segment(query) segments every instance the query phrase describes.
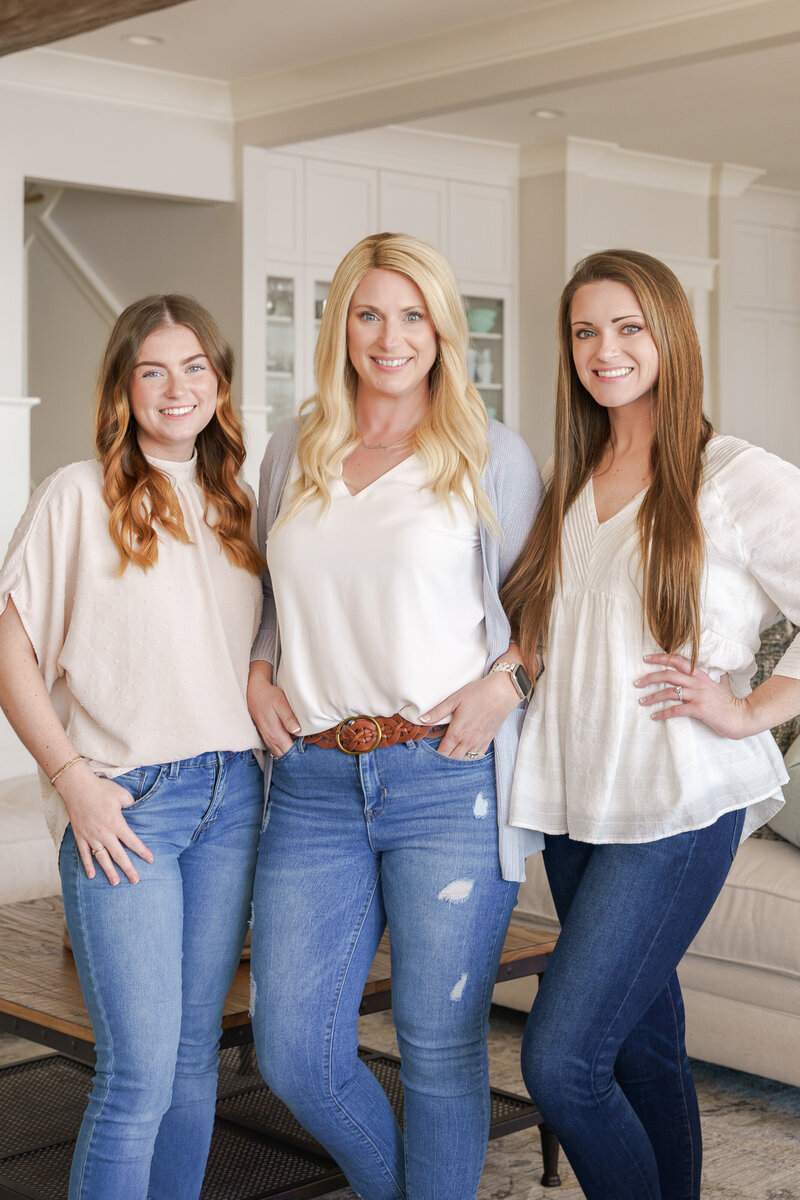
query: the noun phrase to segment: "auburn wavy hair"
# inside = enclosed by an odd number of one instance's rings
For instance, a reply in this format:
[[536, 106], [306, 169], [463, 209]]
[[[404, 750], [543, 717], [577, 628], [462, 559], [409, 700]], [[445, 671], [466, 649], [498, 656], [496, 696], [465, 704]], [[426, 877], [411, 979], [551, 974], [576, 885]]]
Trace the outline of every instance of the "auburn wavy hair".
[[190, 543], [178, 498], [166, 474], [148, 462], [140, 448], [129, 398], [129, 381], [142, 344], [149, 334], [168, 325], [182, 325], [194, 331], [217, 377], [218, 389], [215, 415], [196, 439], [197, 479], [205, 497], [204, 518], [232, 564], [259, 575], [265, 564], [251, 537], [251, 503], [238, 478], [246, 454], [240, 423], [232, 406], [231, 391], [234, 363], [233, 351], [209, 313], [193, 298], [177, 294], [150, 295], [128, 306], [115, 322], [100, 366], [96, 394], [95, 447], [103, 472], [103, 495], [109, 510], [109, 532], [120, 557], [120, 576], [130, 563], [146, 570], [158, 561], [158, 529], [182, 542]]
[[287, 511], [278, 521], [282, 525], [313, 499], [329, 504], [331, 481], [338, 476], [341, 464], [360, 442], [354, 411], [359, 379], [348, 355], [347, 324], [352, 295], [369, 271], [379, 269], [394, 271], [407, 276], [420, 289], [436, 335], [438, 352], [428, 378], [430, 404], [414, 433], [414, 447], [427, 466], [430, 485], [438, 499], [448, 503], [453, 493], [474, 498], [479, 514], [490, 530], [497, 531], [497, 522], [481, 483], [489, 458], [487, 410], [467, 374], [466, 361], [469, 338], [464, 304], [450, 264], [433, 246], [411, 235], [384, 232], [366, 237], [348, 252], [335, 271], [325, 305], [314, 357], [318, 390], [300, 409], [301, 428], [297, 448], [300, 476]]
[[699, 638], [701, 576], [704, 562], [704, 540], [697, 502], [702, 479], [704, 449], [714, 430], [703, 412], [703, 373], [701, 352], [687, 297], [673, 272], [661, 261], [643, 253], [621, 248], [591, 254], [576, 265], [561, 297], [558, 319], [559, 352], [553, 472], [529, 539], [501, 590], [501, 597], [524, 658], [530, 665], [546, 646], [551, 606], [561, 571], [561, 543], [565, 516], [591, 477], [610, 439], [608, 411], [595, 402], [578, 378], [572, 355], [571, 305], [577, 290], [587, 284], [609, 280], [624, 284], [634, 293], [658, 352], [659, 372], [653, 399], [653, 438], [650, 457], [651, 480], [637, 515], [642, 576], [643, 618], [657, 644], [668, 654], [687, 647], [695, 665]]

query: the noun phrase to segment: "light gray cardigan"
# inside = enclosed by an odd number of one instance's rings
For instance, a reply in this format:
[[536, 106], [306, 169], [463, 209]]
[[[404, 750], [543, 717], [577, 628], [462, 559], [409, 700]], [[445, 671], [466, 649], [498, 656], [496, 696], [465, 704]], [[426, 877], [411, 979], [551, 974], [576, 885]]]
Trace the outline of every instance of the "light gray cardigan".
[[[483, 560], [483, 586], [487, 647], [486, 671], [508, 648], [511, 629], [498, 597], [500, 586], [524, 544], [541, 500], [542, 484], [538, 470], [522, 437], [495, 421], [489, 421], [490, 464], [482, 483], [503, 534], [500, 540], [481, 522], [480, 537]], [[494, 738], [500, 864], [505, 879], [524, 880], [526, 856], [543, 848], [543, 836], [538, 832], [510, 827], [507, 823], [512, 776], [525, 705], [519, 705], [507, 718]], [[258, 513], [258, 538], [261, 551], [265, 550], [267, 535], [276, 519], [294, 458], [299, 426], [294, 419], [282, 425], [271, 437], [261, 466]], [[263, 616], [250, 657], [272, 663], [274, 679], [281, 653], [276, 610], [269, 574], [265, 571]], [[268, 754], [265, 772], [266, 788], [271, 776], [271, 759]]]

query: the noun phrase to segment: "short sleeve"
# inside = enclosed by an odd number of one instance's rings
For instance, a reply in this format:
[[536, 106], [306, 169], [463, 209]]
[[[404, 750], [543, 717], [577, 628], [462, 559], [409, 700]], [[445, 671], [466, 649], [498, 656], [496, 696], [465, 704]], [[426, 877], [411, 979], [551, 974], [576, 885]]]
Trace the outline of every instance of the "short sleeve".
[[65, 641], [74, 590], [74, 576], [78, 550], [76, 522], [70, 510], [74, 507], [63, 486], [65, 473], [68, 467], [48, 478], [34, 493], [11, 540], [0, 575], [0, 612], [5, 610], [8, 600], [12, 599], [35, 652], [38, 664], [49, 691], [60, 673], [59, 657]]
[[[758, 447], [748, 447], [715, 481], [728, 515], [739, 535], [747, 569], [776, 607], [796, 625], [800, 625], [800, 469]], [[774, 673], [800, 679], [800, 634], [774, 668]]]

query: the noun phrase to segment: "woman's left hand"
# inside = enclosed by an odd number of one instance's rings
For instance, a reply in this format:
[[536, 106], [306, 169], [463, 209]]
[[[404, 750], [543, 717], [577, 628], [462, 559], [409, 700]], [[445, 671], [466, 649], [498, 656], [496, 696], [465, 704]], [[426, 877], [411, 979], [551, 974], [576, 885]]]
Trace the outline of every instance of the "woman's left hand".
[[644, 706], [667, 702], [671, 705], [651, 714], [653, 720], [667, 720], [677, 717], [690, 717], [701, 721], [723, 737], [738, 739], [748, 736], [753, 732], [747, 699], [735, 696], [730, 686], [728, 675], [723, 675], [717, 683], [704, 671], [699, 668], [692, 669], [690, 660], [680, 655], [660, 654], [644, 655], [645, 662], [664, 668], [642, 676], [634, 681], [637, 688], [659, 685], [657, 689], [640, 698], [639, 703]]
[[438, 748], [438, 753], [455, 758], [480, 757], [485, 754], [500, 727], [508, 715], [521, 701], [507, 673], [495, 671], [462, 687], [428, 712], [420, 715], [420, 722], [433, 725], [440, 723], [448, 716], [452, 718]]

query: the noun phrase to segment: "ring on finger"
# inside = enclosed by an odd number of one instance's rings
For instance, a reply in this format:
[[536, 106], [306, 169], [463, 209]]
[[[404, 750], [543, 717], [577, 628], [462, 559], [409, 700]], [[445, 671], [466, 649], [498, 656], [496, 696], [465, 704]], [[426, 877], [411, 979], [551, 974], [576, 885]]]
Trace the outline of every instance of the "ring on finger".
[[677, 695], [677, 699], [678, 703], [683, 703], [682, 694], [682, 685], [674, 684], [670, 686], [672, 686]]
[[468, 759], [476, 759], [482, 757], [482, 753], [475, 751], [470, 751], [465, 753], [464, 757]]
[[98, 854], [107, 848], [101, 844], [100, 846], [91, 848], [92, 855], [96, 857]]

